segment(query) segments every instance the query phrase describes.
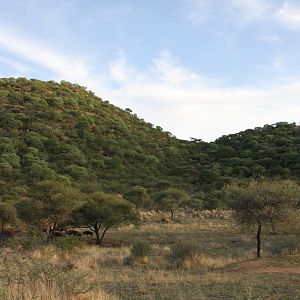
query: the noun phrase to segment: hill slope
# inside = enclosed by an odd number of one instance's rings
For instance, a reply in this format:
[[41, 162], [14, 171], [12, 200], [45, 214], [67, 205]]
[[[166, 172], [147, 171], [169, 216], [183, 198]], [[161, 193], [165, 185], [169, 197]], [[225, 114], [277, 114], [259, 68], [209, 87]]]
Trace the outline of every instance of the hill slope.
[[276, 176], [300, 178], [300, 128], [294, 124], [281, 123], [222, 137], [213, 143], [207, 143], [195, 140], [190, 142], [178, 140], [169, 133], [139, 118], [128, 109], [122, 110], [99, 98], [85, 88], [65, 82], [57, 83], [52, 81], [46, 82], [21, 78], [0, 79], [0, 184], [1, 198], [12, 198], [26, 195], [29, 188], [35, 182], [47, 179], [67, 178], [82, 189], [87, 191], [95, 186], [100, 189], [110, 192], [124, 193], [130, 186], [141, 185], [153, 192], [169, 186], [178, 186], [190, 191], [203, 190], [213, 190], [220, 187], [231, 178], [245, 178], [253, 176]]

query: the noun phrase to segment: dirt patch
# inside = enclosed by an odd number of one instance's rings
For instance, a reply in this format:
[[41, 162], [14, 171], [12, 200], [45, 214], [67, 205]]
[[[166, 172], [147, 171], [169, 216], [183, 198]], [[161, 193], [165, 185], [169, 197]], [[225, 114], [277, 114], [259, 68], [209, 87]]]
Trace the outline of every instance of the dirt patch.
[[267, 265], [270, 260], [265, 258], [264, 259], [250, 260], [252, 261], [243, 262], [234, 266], [232, 266], [231, 271], [235, 272], [246, 273], [268, 273], [287, 274], [300, 274], [300, 266], [290, 267], [271, 266], [267, 266]]

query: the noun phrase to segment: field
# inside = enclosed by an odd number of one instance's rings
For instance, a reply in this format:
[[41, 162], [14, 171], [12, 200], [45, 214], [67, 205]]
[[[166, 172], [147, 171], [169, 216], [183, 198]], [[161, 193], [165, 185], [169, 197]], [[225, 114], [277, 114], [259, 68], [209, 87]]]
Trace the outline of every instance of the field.
[[[113, 229], [106, 236], [103, 247], [97, 247], [89, 244], [73, 249], [48, 245], [33, 247], [29, 245], [21, 247], [14, 241], [1, 249], [0, 299], [132, 299], [300, 299], [300, 251], [299, 247], [300, 235], [295, 233], [286, 235], [263, 233], [263, 254], [261, 259], [255, 259], [255, 232], [244, 232], [230, 220], [213, 218], [207, 219], [178, 216], [174, 222], [162, 223], [159, 215], [153, 215], [138, 227], [131, 226]], [[171, 248], [180, 242], [193, 241], [201, 248], [201, 253], [184, 259], [175, 258], [170, 255]], [[152, 246], [152, 252], [145, 257], [130, 258], [130, 246], [140, 240], [147, 240]]]

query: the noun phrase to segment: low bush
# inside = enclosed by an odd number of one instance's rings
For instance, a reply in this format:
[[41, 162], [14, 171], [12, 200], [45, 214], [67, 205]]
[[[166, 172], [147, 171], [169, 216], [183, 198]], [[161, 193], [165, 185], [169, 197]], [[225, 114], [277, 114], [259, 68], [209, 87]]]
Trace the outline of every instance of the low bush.
[[53, 244], [60, 250], [64, 252], [71, 252], [79, 249], [83, 247], [85, 243], [84, 242], [81, 238], [74, 236], [64, 236], [66, 237], [61, 237], [53, 241]]
[[184, 260], [190, 258], [194, 256], [200, 255], [203, 253], [203, 249], [202, 248], [198, 243], [191, 241], [186, 241], [184, 242], [179, 242], [175, 244], [171, 247], [171, 257], [176, 260]]
[[139, 258], [142, 258], [150, 255], [152, 251], [152, 248], [148, 241], [142, 240], [140, 240], [133, 245], [131, 249], [131, 256]]

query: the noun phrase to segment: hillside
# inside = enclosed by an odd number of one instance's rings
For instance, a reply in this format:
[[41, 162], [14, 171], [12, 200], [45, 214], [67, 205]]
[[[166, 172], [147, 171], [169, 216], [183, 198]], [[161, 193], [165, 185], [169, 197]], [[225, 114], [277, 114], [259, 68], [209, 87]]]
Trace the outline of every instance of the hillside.
[[156, 127], [133, 114], [130, 109], [123, 110], [99, 98], [83, 87], [65, 82], [57, 83], [52, 81], [46, 82], [21, 78], [0, 79], [0, 190], [2, 199], [14, 199], [26, 196], [33, 183], [47, 179], [67, 178], [83, 191], [99, 189], [109, 192], [123, 193], [131, 186], [144, 186], [151, 193], [170, 186], [177, 186], [192, 192], [200, 190], [211, 191], [234, 178], [245, 178], [262, 176], [300, 179], [300, 128], [295, 124], [279, 123], [222, 137], [212, 143], [205, 143], [200, 140], [188, 141], [177, 140], [170, 132], [165, 132], [158, 126]]

